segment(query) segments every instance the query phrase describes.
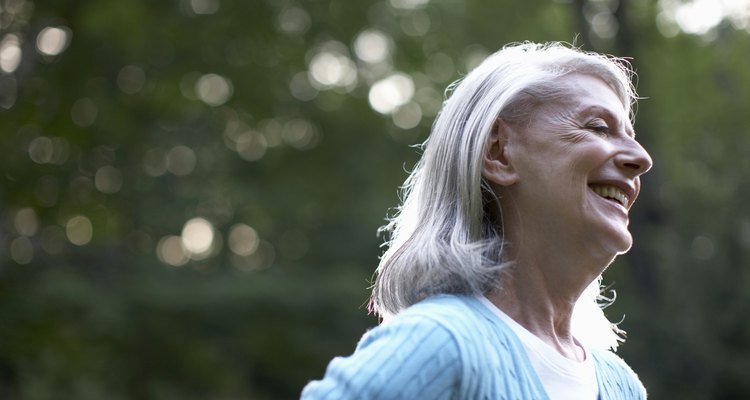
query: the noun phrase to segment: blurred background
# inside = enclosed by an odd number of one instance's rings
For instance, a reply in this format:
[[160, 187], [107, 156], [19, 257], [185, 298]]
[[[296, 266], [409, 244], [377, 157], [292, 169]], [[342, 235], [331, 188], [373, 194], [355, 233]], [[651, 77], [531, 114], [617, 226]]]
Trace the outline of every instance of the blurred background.
[[0, 399], [294, 399], [308, 380], [321, 377], [332, 356], [350, 354], [362, 332], [378, 323], [366, 310], [368, 287], [381, 250], [376, 231], [398, 200], [397, 189], [419, 156], [413, 146], [426, 138], [447, 86], [505, 43], [526, 40], [575, 42], [584, 48], [630, 57], [638, 73], [639, 102], [636, 132], [655, 160], [631, 222], [636, 246], [604, 275], [620, 296], [606, 313], [631, 335], [618, 352], [638, 371], [653, 398], [734, 399], [750, 397], [750, 122], [750, 0], [465, 0], [235, 0], [128, 0], [64, 1], [0, 0]]

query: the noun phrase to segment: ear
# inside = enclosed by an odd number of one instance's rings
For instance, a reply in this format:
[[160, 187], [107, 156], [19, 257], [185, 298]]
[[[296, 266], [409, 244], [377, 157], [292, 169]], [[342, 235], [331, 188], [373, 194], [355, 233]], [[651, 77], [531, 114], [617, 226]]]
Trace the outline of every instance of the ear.
[[514, 167], [513, 160], [509, 151], [509, 141], [515, 133], [509, 125], [499, 117], [493, 126], [488, 138], [487, 151], [484, 157], [483, 176], [491, 182], [503, 186], [510, 186], [514, 184], [518, 181], [519, 177]]

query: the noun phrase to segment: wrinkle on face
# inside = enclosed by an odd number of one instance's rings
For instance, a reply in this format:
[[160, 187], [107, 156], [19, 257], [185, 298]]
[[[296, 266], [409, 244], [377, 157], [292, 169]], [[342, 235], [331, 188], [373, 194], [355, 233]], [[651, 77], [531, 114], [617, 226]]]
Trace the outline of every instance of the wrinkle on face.
[[545, 107], [545, 110], [541, 110], [538, 114], [538, 125], [544, 125], [545, 130], [549, 132], [551, 138], [555, 138], [567, 145], [574, 145], [583, 142], [591, 133], [585, 129], [585, 125], [581, 120], [577, 113], [568, 104], [562, 103]]
[[[593, 121], [597, 121], [611, 129], [612, 133], [635, 140], [635, 133], [630, 119], [627, 114], [625, 105], [617, 103], [616, 108], [609, 108], [615, 104], [606, 105], [589, 102], [589, 95], [581, 98], [561, 98], [556, 101], [542, 104], [533, 112], [527, 128], [532, 129], [543, 129], [550, 133], [551, 137], [559, 138], [563, 143], [578, 144], [591, 137]], [[580, 82], [570, 81], [567, 85], [571, 93], [578, 91], [585, 93], [593, 94], [588, 87], [582, 86]]]

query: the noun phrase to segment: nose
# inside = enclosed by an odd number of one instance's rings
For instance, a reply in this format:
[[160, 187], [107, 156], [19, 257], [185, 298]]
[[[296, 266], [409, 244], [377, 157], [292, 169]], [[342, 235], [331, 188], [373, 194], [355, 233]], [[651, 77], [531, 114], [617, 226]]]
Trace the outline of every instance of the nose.
[[632, 174], [636, 177], [641, 175], [651, 169], [653, 162], [651, 157], [642, 145], [633, 138], [629, 138], [625, 147], [615, 158], [615, 162], [618, 167]]

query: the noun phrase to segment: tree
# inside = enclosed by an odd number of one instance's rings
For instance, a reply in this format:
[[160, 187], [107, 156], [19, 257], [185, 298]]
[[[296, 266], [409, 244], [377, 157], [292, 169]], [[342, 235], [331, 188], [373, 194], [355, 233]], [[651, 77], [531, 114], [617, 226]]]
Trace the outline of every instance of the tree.
[[623, 295], [607, 312], [632, 334], [620, 353], [639, 371], [653, 397], [707, 398], [747, 395], [748, 303], [746, 266], [750, 244], [750, 212], [741, 200], [748, 192], [747, 125], [743, 110], [748, 73], [743, 62], [749, 39], [735, 18], [695, 33], [671, 20], [662, 3], [589, 1], [449, 2], [417, 0], [221, 2], [217, 0], [46, 2], [7, 0], [2, 3], [0, 55], [0, 142], [3, 148], [0, 223], [0, 392], [3, 398], [295, 398], [306, 381], [321, 376], [330, 357], [351, 353], [360, 334], [378, 322], [366, 313], [367, 288], [380, 251], [376, 229], [397, 202], [396, 190], [419, 155], [411, 146], [425, 139], [447, 86], [504, 43], [526, 40], [574, 41], [585, 48], [632, 57], [642, 95], [635, 128], [656, 161], [632, 220], [637, 245], [604, 276]]

